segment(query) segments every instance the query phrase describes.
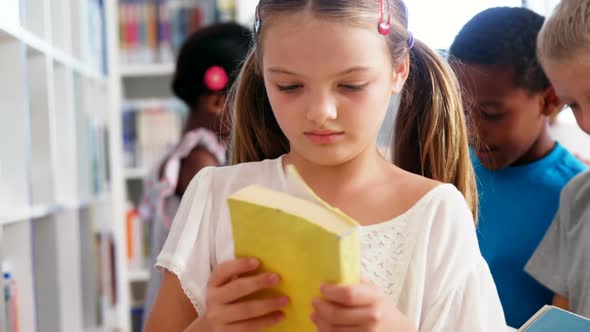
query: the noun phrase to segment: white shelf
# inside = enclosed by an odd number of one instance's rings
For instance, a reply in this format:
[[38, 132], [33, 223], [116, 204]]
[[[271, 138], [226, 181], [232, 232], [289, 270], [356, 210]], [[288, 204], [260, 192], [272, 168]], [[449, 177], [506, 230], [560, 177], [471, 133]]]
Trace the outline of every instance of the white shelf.
[[126, 169], [125, 170], [125, 177], [128, 179], [141, 179], [145, 178], [148, 174], [148, 170], [144, 168], [128, 168]]
[[92, 68], [84, 63], [61, 50], [48, 43], [34, 34], [17, 26], [3, 26], [0, 21], [0, 39], [6, 39], [8, 38], [20, 41], [33, 50], [46, 55], [52, 59], [63, 64], [68, 67], [72, 68], [86, 77], [88, 77], [104, 84], [106, 81], [106, 77], [96, 69]]
[[172, 63], [169, 64], [154, 64], [132, 65], [122, 65], [120, 70], [122, 77], [144, 77], [165, 76], [169, 76], [173, 75], [176, 66]]
[[166, 97], [161, 98], [138, 98], [130, 99], [123, 101], [122, 105], [123, 105], [122, 109], [124, 110], [130, 108], [137, 108], [142, 109], [162, 107], [167, 107], [177, 109], [182, 109], [186, 107], [179, 99]]
[[57, 212], [62, 210], [62, 207], [58, 205], [40, 205], [38, 206], [33, 206], [26, 208], [9, 211], [3, 210], [0, 219], [0, 225], [5, 225], [13, 223], [24, 222], [33, 219], [41, 218], [46, 216]]
[[128, 272], [128, 276], [129, 282], [146, 282], [149, 280], [150, 274], [150, 270], [146, 268], [141, 268], [143, 269], [130, 269]]
[[88, 207], [97, 204], [104, 202], [107, 198], [107, 194], [100, 194], [90, 199], [71, 202], [67, 202], [45, 205], [39, 205], [27, 207], [20, 209], [16, 209], [10, 210], [4, 209], [0, 217], [0, 226], [15, 223], [28, 221], [32, 219], [37, 219], [46, 217], [50, 215], [69, 210], [75, 210]]

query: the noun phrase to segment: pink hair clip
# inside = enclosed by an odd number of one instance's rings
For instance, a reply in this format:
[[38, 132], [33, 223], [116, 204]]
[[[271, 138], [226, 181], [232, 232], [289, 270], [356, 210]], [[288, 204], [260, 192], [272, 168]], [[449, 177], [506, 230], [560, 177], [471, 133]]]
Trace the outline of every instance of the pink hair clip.
[[[389, 35], [391, 31], [391, 14], [389, 10], [389, 3], [387, 3], [387, 9], [386, 11], [384, 0], [380, 0], [380, 16], [378, 26], [378, 30], [380, 34], [385, 35]], [[387, 21], [385, 20], [385, 16], [387, 13]]]
[[224, 90], [229, 82], [229, 77], [224, 68], [220, 66], [212, 66], [205, 71], [204, 78], [204, 84], [210, 91], [217, 92]]

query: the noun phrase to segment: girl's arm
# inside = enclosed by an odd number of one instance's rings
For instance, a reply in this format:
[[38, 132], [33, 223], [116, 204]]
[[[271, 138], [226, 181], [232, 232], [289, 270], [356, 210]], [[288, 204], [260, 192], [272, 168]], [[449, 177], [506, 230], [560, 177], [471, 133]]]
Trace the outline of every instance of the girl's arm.
[[569, 310], [569, 302], [568, 298], [565, 297], [558, 294], [555, 294], [553, 300], [553, 305], [560, 308], [565, 310]]
[[261, 264], [255, 259], [237, 259], [216, 265], [208, 282], [207, 291], [207, 311], [200, 317], [185, 294], [178, 278], [170, 272], [165, 272], [163, 282], [146, 325], [145, 331], [188, 332], [239, 331], [260, 332], [280, 322], [284, 317], [282, 311], [289, 303], [288, 299], [283, 296], [249, 300], [248, 297], [263, 290], [276, 286], [280, 281], [280, 277], [273, 273], [255, 273]]
[[173, 274], [167, 271], [163, 271], [164, 275], [162, 284], [153, 306], [145, 327], [145, 332], [160, 331], [184, 331], [190, 326], [190, 331], [197, 332], [196, 326], [191, 326], [195, 322], [197, 321], [198, 315], [189, 299], [186, 296], [177, 277]]

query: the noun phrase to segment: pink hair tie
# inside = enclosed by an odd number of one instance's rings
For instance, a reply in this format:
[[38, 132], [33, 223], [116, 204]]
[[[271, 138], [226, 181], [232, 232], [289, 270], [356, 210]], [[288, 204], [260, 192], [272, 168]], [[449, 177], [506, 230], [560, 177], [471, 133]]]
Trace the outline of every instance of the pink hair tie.
[[220, 66], [213, 66], [207, 69], [204, 75], [204, 81], [205, 85], [210, 91], [217, 92], [224, 90], [229, 82], [229, 78], [224, 68]]

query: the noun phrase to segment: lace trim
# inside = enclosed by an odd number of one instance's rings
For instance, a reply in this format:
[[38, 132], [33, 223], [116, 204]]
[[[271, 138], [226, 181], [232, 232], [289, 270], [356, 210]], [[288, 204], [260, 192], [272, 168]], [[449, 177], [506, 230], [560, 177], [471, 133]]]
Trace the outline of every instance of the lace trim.
[[394, 223], [389, 223], [387, 230], [380, 226], [380, 229], [361, 230], [361, 265], [364, 275], [375, 283], [396, 303], [399, 296], [400, 290], [400, 286], [403, 280], [408, 259], [405, 258], [407, 253], [406, 246], [406, 232], [407, 222], [401, 220]]
[[183, 291], [188, 298], [199, 315], [205, 311], [205, 307], [203, 303], [194, 295], [192, 291], [189, 290], [187, 284], [182, 276], [181, 269], [176, 265], [172, 263], [163, 262], [159, 262], [155, 264], [156, 268], [161, 271], [164, 269], [176, 275], [180, 282]]
[[407, 271], [414, 248], [414, 243], [408, 242], [408, 238], [415, 238], [417, 229], [416, 225], [410, 226], [408, 221], [413, 217], [416, 212], [421, 211], [420, 207], [428, 202], [430, 197], [445, 185], [436, 188], [428, 194], [412, 208], [400, 216], [390, 221], [361, 228], [361, 267], [364, 275], [377, 285], [396, 303], [399, 299], [401, 292], [401, 287], [405, 281]]

